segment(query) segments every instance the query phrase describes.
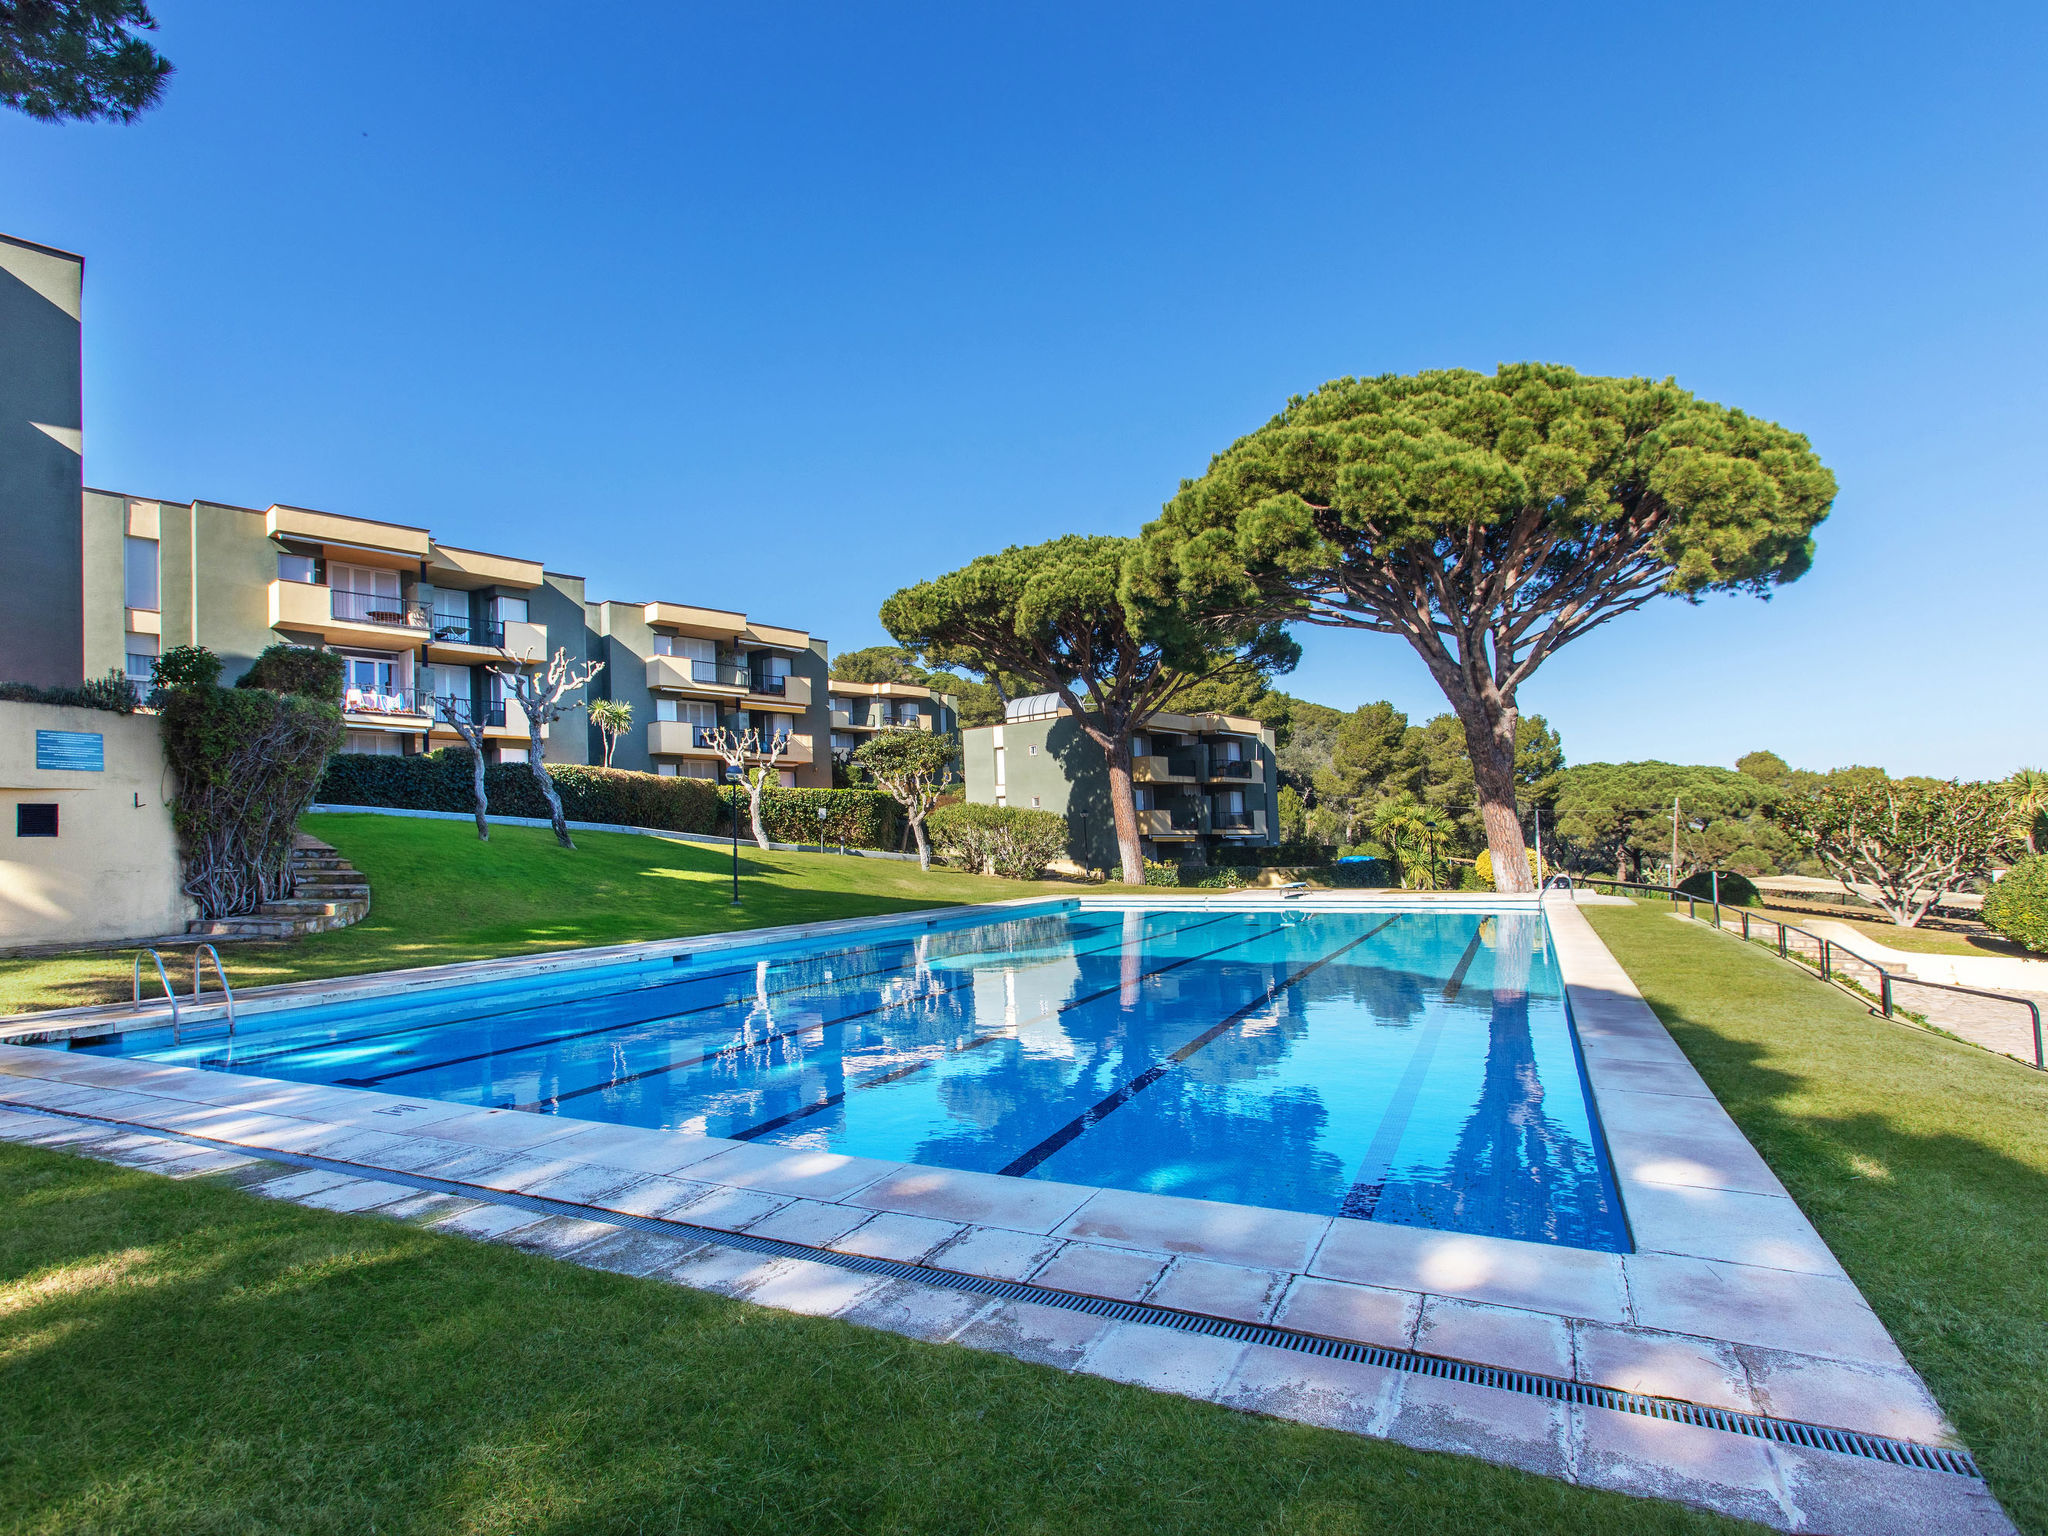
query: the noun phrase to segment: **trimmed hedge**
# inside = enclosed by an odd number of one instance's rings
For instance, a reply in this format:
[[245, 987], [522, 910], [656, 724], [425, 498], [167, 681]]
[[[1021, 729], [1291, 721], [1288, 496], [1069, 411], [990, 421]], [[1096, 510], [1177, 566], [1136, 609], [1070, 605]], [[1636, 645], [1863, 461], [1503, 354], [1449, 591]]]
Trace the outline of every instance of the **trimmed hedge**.
[[14, 682], [0, 682], [0, 702], [34, 703], [94, 709], [121, 714], [133, 714], [139, 702], [133, 683], [118, 668], [102, 677], [88, 680], [75, 687], [43, 686]]
[[2029, 856], [2018, 861], [1986, 894], [1982, 913], [1984, 922], [1996, 932], [2037, 953], [2048, 953], [2048, 856]]
[[[574, 764], [549, 764], [566, 819], [704, 834], [728, 832], [730, 816], [719, 787], [710, 781]], [[413, 756], [339, 754], [331, 759], [316, 798], [324, 803], [472, 813], [470, 751], [459, 746]], [[798, 843], [818, 841], [817, 808], [827, 808], [826, 841], [868, 848], [893, 849], [897, 840], [899, 806], [877, 790], [769, 789], [763, 795], [763, 821], [771, 840]], [[527, 764], [496, 764], [485, 767], [486, 791], [493, 814], [547, 819], [550, 812]], [[747, 836], [745, 800], [741, 798], [742, 836]]]
[[931, 814], [925, 826], [937, 854], [970, 870], [1017, 879], [1035, 879], [1046, 866], [1067, 853], [1068, 825], [1061, 815], [1046, 810], [963, 802], [941, 807]]
[[[1719, 899], [1723, 906], [1755, 907], [1763, 905], [1759, 890], [1748, 878], [1738, 873], [1724, 870], [1719, 873]], [[1697, 871], [1678, 884], [1677, 889], [1701, 900], [1711, 901], [1714, 897], [1715, 884], [1712, 871]]]

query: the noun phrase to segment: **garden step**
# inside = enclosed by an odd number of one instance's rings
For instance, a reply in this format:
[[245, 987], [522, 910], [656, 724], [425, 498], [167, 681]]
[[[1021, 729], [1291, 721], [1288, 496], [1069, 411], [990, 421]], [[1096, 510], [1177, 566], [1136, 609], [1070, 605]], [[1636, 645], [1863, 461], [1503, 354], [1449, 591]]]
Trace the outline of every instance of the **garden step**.
[[367, 915], [370, 903], [369, 880], [328, 844], [302, 833], [296, 834], [289, 862], [293, 886], [293, 896], [266, 903], [254, 913], [227, 919], [195, 920], [187, 925], [189, 934], [231, 939], [281, 939], [348, 926]]

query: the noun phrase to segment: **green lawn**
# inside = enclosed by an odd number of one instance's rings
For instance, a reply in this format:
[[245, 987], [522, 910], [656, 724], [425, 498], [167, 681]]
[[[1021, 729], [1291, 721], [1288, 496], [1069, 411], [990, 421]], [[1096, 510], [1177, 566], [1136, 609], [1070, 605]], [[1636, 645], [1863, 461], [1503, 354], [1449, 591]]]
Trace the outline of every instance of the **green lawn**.
[[2048, 1076], [1979, 1049], [1874, 1017], [1850, 998], [1759, 949], [1672, 918], [1663, 906], [1584, 909], [1706, 1080], [1845, 1265], [1979, 1457], [1993, 1488], [2024, 1531], [2048, 1534]]
[[[489, 844], [478, 843], [473, 823], [355, 815], [305, 817], [303, 829], [331, 843], [370, 878], [371, 914], [353, 927], [293, 941], [222, 946], [230, 980], [238, 987], [507, 955], [728, 931], [733, 929], [1046, 894], [1074, 894], [1081, 887], [991, 879], [899, 861], [741, 849], [741, 907], [732, 908], [728, 848], [621, 834], [578, 833], [575, 852], [560, 850], [546, 829], [494, 826]], [[132, 983], [132, 950], [0, 961], [0, 1014], [129, 998]]]
[[1929, 927], [1901, 928], [1881, 916], [1873, 919], [1862, 909], [1846, 909], [1825, 914], [1804, 910], [1781, 910], [1765, 906], [1763, 915], [1782, 919], [1794, 927], [1806, 927], [1821, 916], [1846, 924], [1876, 943], [1900, 952], [1969, 956], [2003, 956], [2032, 959], [2022, 947], [1987, 931]]
[[371, 1218], [335, 1216], [261, 1200], [215, 1182], [179, 1183], [62, 1154], [0, 1145], [0, 1531], [64, 1536], [359, 1533], [1126, 1532], [1480, 1533], [1612, 1536], [1749, 1529], [1692, 1511], [1600, 1494], [1481, 1463], [1266, 1419], [985, 1354], [772, 1311]]

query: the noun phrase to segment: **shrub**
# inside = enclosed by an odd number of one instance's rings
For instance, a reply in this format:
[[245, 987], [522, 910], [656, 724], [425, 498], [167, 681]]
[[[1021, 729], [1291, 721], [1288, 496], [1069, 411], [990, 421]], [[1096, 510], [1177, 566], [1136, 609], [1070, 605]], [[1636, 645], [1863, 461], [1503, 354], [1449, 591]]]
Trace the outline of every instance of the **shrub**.
[[1982, 918], [1994, 931], [2036, 953], [2048, 953], [2048, 856], [2032, 856], [2019, 860], [1985, 895]]
[[133, 684], [120, 669], [112, 669], [103, 677], [87, 680], [75, 687], [48, 687], [22, 683], [0, 682], [0, 702], [37, 703], [94, 709], [123, 714], [133, 713], [139, 702]]
[[[1745, 907], [1762, 906], [1762, 900], [1758, 889], [1749, 878], [1739, 873], [1724, 870], [1719, 872], [1719, 899], [1722, 904]], [[1713, 900], [1715, 885], [1713, 872], [1699, 870], [1679, 883], [1677, 889], [1702, 900]]]
[[1180, 867], [1174, 863], [1149, 860], [1144, 860], [1143, 871], [1143, 884], [1147, 886], [1176, 887], [1180, 884]]
[[[714, 835], [728, 829], [729, 814], [718, 786], [710, 781], [575, 764], [549, 765], [567, 819]], [[470, 753], [466, 747], [449, 747], [418, 756], [340, 754], [331, 760], [316, 797], [326, 803], [469, 813], [473, 808]], [[800, 843], [818, 840], [817, 808], [826, 808], [826, 840], [859, 847], [892, 848], [897, 838], [896, 802], [875, 790], [770, 789], [763, 792], [763, 821], [773, 840]], [[495, 764], [486, 767], [486, 791], [494, 813], [546, 819], [550, 812], [528, 767], [522, 764]]]
[[[1495, 888], [1494, 872], [1489, 850], [1481, 849], [1472, 866], [1477, 878], [1476, 889], [1491, 890]], [[1536, 855], [1534, 849], [1525, 849], [1525, 855], [1532, 880], [1540, 882]]]
[[165, 692], [209, 687], [216, 683], [223, 665], [216, 655], [203, 646], [181, 646], [162, 653], [152, 665], [153, 682], [157, 690]]
[[933, 811], [927, 828], [940, 855], [979, 872], [1018, 879], [1032, 879], [1067, 851], [1068, 831], [1064, 817], [1050, 811], [962, 802]]
[[343, 695], [346, 666], [344, 658], [337, 653], [281, 642], [265, 648], [235, 685], [240, 688], [264, 690], [280, 694], [338, 702]]
[[277, 694], [261, 688], [223, 689], [214, 683], [221, 669], [219, 659], [201, 647], [179, 647], [158, 661], [165, 755], [178, 780], [172, 819], [179, 838], [186, 891], [209, 919], [245, 914], [291, 893], [290, 855], [297, 819], [312, 800], [326, 761], [343, 734], [342, 714], [335, 703]]

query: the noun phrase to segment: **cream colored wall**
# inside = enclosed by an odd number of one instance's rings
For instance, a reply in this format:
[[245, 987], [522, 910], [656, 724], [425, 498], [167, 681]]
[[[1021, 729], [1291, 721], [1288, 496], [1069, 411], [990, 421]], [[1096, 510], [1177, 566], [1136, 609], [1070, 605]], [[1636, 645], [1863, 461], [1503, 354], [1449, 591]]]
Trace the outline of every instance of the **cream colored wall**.
[[[156, 717], [47, 705], [0, 702], [0, 949], [24, 945], [144, 938], [182, 932], [195, 909], [179, 888], [180, 868], [169, 803], [170, 782]], [[96, 733], [103, 737], [105, 768], [101, 771], [36, 769], [35, 740], [38, 729]], [[53, 839], [16, 837], [16, 805], [25, 801], [59, 805], [59, 835]]]

